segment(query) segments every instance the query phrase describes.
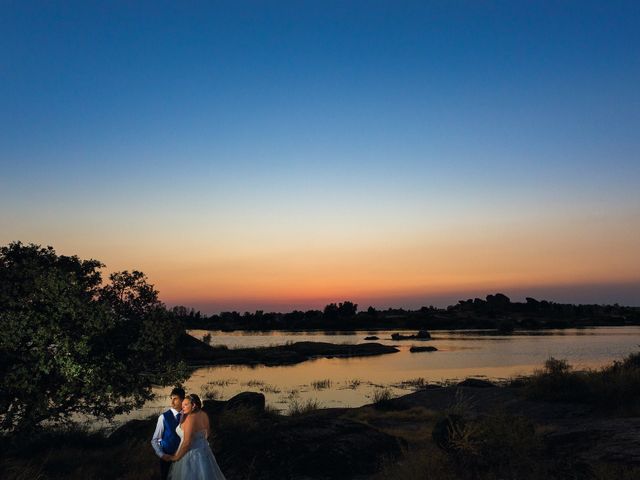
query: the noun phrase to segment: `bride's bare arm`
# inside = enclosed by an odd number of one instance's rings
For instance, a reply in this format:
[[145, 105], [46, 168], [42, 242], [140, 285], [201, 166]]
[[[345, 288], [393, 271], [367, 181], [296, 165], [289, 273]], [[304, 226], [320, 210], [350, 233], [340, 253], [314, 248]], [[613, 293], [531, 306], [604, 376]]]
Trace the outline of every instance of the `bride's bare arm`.
[[171, 456], [171, 460], [176, 461], [180, 460], [185, 454], [189, 451], [192, 439], [194, 420], [190, 414], [185, 421], [181, 424], [183, 431], [183, 439], [179, 448], [175, 455]]

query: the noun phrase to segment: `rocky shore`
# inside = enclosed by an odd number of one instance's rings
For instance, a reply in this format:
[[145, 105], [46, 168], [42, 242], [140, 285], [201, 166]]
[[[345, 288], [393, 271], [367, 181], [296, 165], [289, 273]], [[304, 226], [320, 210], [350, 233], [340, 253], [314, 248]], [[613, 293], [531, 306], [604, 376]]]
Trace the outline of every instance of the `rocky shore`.
[[[583, 404], [533, 401], [523, 398], [518, 388], [494, 386], [491, 382], [470, 380], [451, 387], [429, 387], [411, 394], [358, 408], [319, 409], [293, 416], [278, 415], [265, 409], [264, 395], [247, 391], [227, 401], [206, 401], [204, 407], [210, 416], [214, 433], [212, 445], [221, 466], [228, 479], [261, 479], [286, 478], [315, 479], [351, 479], [380, 478], [398, 462], [407, 462], [411, 451], [426, 442], [447, 458], [442, 448], [433, 447], [439, 422], [445, 421], [452, 415], [462, 415], [467, 423], [482, 418], [516, 419], [515, 424], [524, 421], [538, 431], [549, 462], [563, 461], [569, 464], [611, 464], [635, 473], [640, 466], [640, 417], [617, 418], [600, 415], [591, 408]], [[132, 421], [112, 434], [111, 440], [119, 443], [137, 435], [144, 439], [152, 434], [154, 419], [147, 421]]]

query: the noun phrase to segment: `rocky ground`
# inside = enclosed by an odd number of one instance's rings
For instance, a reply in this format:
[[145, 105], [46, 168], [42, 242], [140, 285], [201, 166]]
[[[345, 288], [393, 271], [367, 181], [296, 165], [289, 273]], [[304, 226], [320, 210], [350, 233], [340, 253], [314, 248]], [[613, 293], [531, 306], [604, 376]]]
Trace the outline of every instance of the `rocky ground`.
[[640, 465], [640, 417], [609, 417], [601, 415], [586, 404], [549, 402], [528, 400], [518, 393], [518, 388], [497, 387], [488, 382], [478, 381], [467, 381], [456, 387], [435, 388], [420, 391], [389, 401], [389, 409], [404, 410], [417, 407], [438, 411], [444, 411], [457, 403], [464, 403], [467, 415], [474, 416], [498, 412], [510, 415], [526, 417], [545, 432], [544, 437], [549, 445], [568, 454], [574, 454], [586, 460], [617, 461]]
[[[303, 479], [350, 479], [371, 478], [382, 468], [401, 460], [415, 437], [430, 437], [434, 425], [446, 412], [463, 409], [468, 418], [494, 414], [521, 416], [531, 420], [543, 434], [544, 441], [556, 456], [571, 456], [574, 461], [609, 462], [640, 466], [640, 418], [610, 418], [599, 416], [584, 405], [533, 401], [524, 399], [516, 388], [498, 387], [482, 381], [469, 381], [457, 386], [428, 388], [402, 397], [359, 408], [325, 409], [311, 411], [295, 416], [282, 416], [265, 411], [264, 398], [260, 393], [245, 392], [227, 401], [207, 401], [204, 408], [211, 416], [214, 433], [212, 444], [222, 469], [230, 479], [265, 479], [280, 478]], [[127, 439], [135, 431], [150, 437], [154, 424], [150, 421], [129, 423], [111, 435], [114, 441]]]
[[[226, 401], [207, 400], [204, 407], [211, 419], [213, 433], [210, 442], [222, 469], [229, 480], [292, 479], [368, 479], [377, 480], [402, 479], [473, 480], [496, 479], [563, 479], [624, 480], [640, 478], [640, 417], [606, 414], [584, 404], [527, 400], [517, 386], [495, 386], [486, 381], [469, 379], [454, 386], [442, 387], [430, 386], [398, 398], [384, 398], [374, 404], [358, 408], [318, 409], [302, 406], [295, 415], [285, 416], [270, 410], [261, 393], [244, 392]], [[0, 459], [1, 478], [10, 480], [43, 479], [158, 479], [158, 462], [149, 443], [156, 423], [155, 417], [145, 420], [132, 420], [116, 430], [108, 437], [76, 431], [46, 438], [17, 451], [6, 451]], [[455, 424], [457, 437], [451, 442], [451, 430], [441, 427], [456, 418], [472, 426], [485, 419], [482, 436], [476, 428], [457, 428], [464, 423]]]

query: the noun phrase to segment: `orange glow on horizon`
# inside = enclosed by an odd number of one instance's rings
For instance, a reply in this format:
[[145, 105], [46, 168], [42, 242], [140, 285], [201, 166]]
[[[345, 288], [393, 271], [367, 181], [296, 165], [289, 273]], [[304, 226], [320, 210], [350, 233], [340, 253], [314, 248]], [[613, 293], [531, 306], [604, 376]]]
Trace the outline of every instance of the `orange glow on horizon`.
[[348, 235], [334, 240], [327, 232], [317, 236], [312, 232], [296, 236], [287, 231], [267, 234], [247, 227], [232, 234], [189, 237], [172, 231], [165, 233], [147, 231], [144, 238], [126, 239], [115, 234], [116, 244], [108, 237], [90, 242], [91, 250], [87, 250], [86, 239], [44, 242], [55, 246], [59, 253], [77, 254], [82, 258], [96, 258], [108, 265], [105, 272], [136, 269], [145, 272], [165, 303], [189, 305], [208, 303], [235, 305], [280, 305], [287, 311], [289, 305], [321, 305], [336, 301], [366, 299], [398, 299], [396, 306], [402, 306], [403, 298], [453, 295], [459, 292], [492, 292], [510, 289], [522, 291], [548, 286], [566, 286], [624, 284], [640, 280], [640, 225], [633, 216], [594, 221], [590, 219], [550, 222], [541, 229], [538, 224], [523, 225], [518, 222], [471, 222], [438, 229], [418, 226], [412, 231], [395, 232], [382, 230], [376, 235]]

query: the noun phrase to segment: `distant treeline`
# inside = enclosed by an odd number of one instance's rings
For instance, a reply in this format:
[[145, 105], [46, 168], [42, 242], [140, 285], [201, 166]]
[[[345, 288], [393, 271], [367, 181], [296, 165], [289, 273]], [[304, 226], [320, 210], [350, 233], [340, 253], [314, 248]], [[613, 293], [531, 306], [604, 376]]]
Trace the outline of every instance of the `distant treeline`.
[[174, 307], [172, 311], [187, 329], [228, 330], [343, 330], [410, 329], [494, 329], [505, 332], [521, 329], [537, 329], [605, 326], [640, 325], [640, 308], [615, 305], [585, 305], [563, 304], [528, 297], [525, 302], [512, 302], [505, 294], [498, 293], [482, 298], [463, 300], [447, 308], [423, 307], [417, 310], [395, 309], [378, 310], [370, 306], [366, 310], [358, 311], [358, 305], [349, 301], [327, 304], [323, 310], [294, 311], [283, 313], [257, 311], [253, 313], [232, 311], [209, 316], [183, 306]]

